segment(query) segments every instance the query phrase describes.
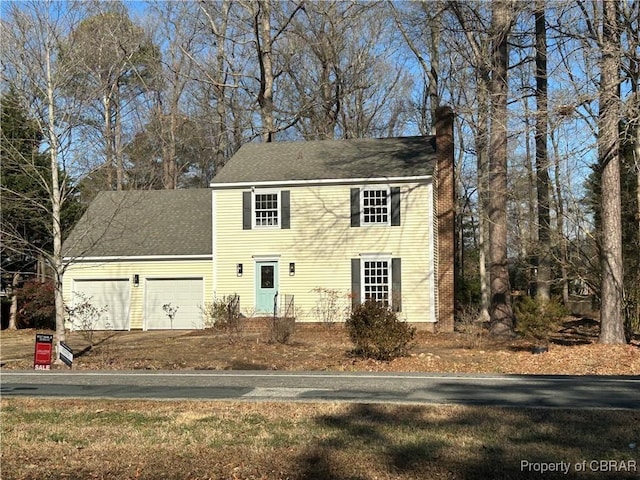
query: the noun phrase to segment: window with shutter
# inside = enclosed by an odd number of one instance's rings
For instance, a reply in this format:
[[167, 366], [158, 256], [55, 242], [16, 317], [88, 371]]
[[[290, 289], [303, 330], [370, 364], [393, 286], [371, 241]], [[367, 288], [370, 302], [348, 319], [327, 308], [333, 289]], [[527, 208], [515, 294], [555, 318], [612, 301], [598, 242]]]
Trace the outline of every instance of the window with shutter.
[[255, 193], [254, 198], [254, 224], [256, 228], [265, 227], [275, 227], [279, 226], [279, 220], [280, 214], [279, 205], [280, 205], [278, 193]]
[[255, 228], [259, 229], [264, 228], [273, 228], [290, 229], [290, 193], [288, 190], [278, 191], [258, 191], [243, 192], [243, 229], [247, 230]]
[[352, 188], [350, 193], [351, 217], [351, 227], [357, 227], [371, 225], [383, 225], [400, 226], [400, 187], [367, 187], [365, 188]]
[[401, 283], [402, 279], [401, 268], [401, 259], [374, 255], [363, 255], [362, 259], [351, 259], [352, 287], [352, 306], [355, 307], [363, 301], [370, 299], [390, 305], [393, 311], [400, 312], [402, 306]]

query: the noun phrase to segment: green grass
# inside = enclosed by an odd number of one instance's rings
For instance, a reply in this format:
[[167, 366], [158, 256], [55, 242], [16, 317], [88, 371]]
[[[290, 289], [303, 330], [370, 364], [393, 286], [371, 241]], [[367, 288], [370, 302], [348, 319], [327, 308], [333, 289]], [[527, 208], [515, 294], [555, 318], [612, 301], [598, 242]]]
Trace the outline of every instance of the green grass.
[[[629, 447], [640, 439], [640, 411], [512, 409], [458, 406], [425, 406], [324, 403], [310, 404], [214, 402], [166, 402], [5, 398], [1, 402], [1, 478], [7, 480], [46, 479], [282, 479], [441, 479], [636, 478], [640, 475], [639, 449]], [[568, 462], [572, 465], [598, 460], [636, 461], [637, 470], [629, 472], [578, 472], [542, 474], [520, 470], [522, 460], [541, 462]]]

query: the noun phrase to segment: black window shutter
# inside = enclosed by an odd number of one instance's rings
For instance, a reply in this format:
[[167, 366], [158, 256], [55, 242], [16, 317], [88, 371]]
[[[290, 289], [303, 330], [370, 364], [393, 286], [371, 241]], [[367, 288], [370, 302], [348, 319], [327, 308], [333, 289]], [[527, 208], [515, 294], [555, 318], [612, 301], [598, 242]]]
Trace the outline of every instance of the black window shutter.
[[392, 262], [392, 307], [393, 311], [398, 312], [402, 311], [401, 279], [401, 258], [393, 258], [391, 264]]
[[351, 227], [360, 227], [360, 188], [351, 188], [350, 197], [351, 223]]
[[400, 226], [401, 222], [400, 211], [400, 187], [391, 187], [390, 192], [391, 200], [390, 198], [391, 216], [391, 226]]
[[243, 225], [243, 230], [250, 230], [252, 227], [252, 194], [249, 190], [249, 192], [243, 192], [243, 209], [242, 213]]
[[284, 190], [280, 192], [281, 200], [281, 229], [290, 229], [290, 191]]
[[351, 284], [352, 304], [352, 308], [357, 307], [361, 302], [361, 280], [360, 259], [351, 259]]

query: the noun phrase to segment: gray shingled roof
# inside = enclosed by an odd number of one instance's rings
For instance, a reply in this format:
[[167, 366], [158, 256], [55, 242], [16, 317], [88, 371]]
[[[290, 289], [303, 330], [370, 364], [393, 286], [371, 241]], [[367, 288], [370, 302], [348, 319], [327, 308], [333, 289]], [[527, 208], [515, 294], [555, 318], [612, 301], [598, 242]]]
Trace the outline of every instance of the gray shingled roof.
[[213, 180], [212, 185], [230, 183], [245, 183], [267, 181], [286, 181], [363, 178], [400, 177], [432, 175], [435, 163], [435, 137], [425, 137], [421, 136], [375, 139], [328, 140], [299, 142], [247, 143], [234, 155]]
[[157, 255], [210, 255], [212, 251], [212, 229], [211, 189], [187, 189], [181, 190], [136, 191], [107, 191], [99, 193], [68, 237], [63, 246], [64, 257], [140, 256]]

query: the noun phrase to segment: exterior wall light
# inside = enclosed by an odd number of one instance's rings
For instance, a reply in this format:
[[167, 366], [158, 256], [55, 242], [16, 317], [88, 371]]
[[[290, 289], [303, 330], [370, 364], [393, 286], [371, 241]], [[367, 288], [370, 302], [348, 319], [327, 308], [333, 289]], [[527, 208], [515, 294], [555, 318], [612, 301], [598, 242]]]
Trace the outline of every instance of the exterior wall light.
[[295, 263], [291, 262], [293, 263], [289, 263], [289, 274], [290, 276], [294, 276], [295, 274]]
[[241, 277], [243, 274], [243, 264], [239, 263], [238, 262], [236, 272], [238, 277]]
[[134, 287], [138, 287], [139, 285], [139, 274], [134, 274], [133, 277], [133, 283]]

